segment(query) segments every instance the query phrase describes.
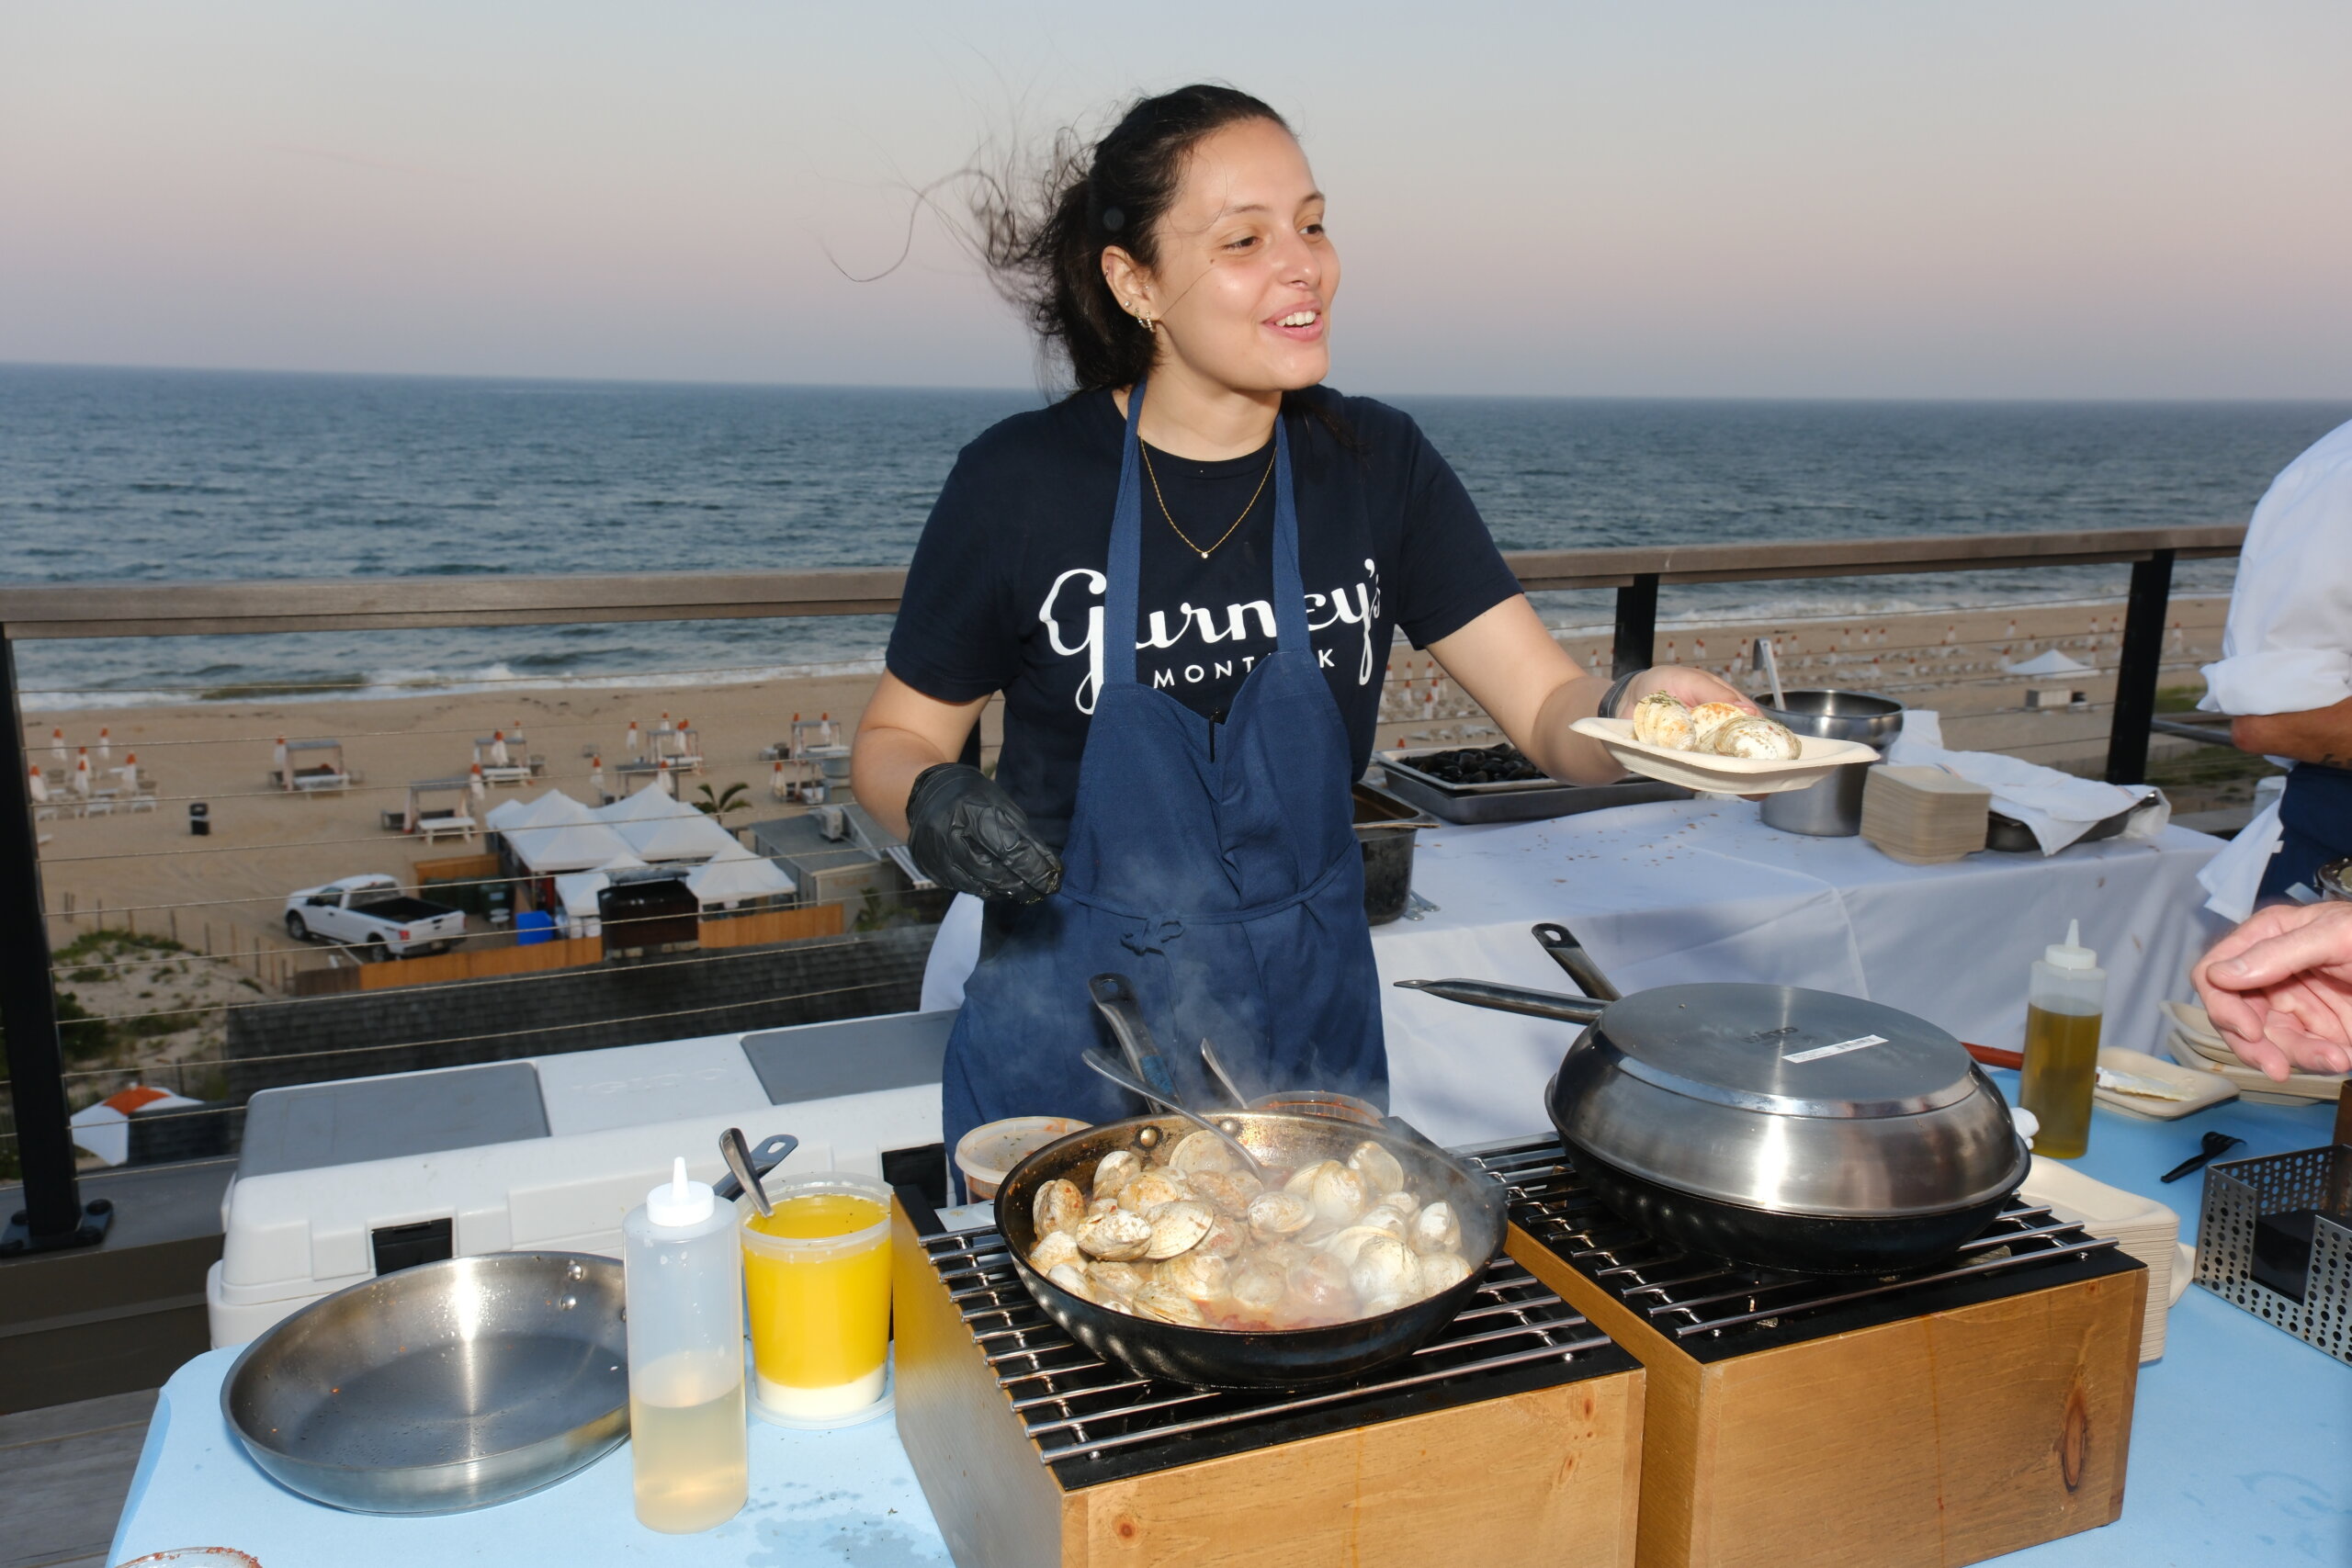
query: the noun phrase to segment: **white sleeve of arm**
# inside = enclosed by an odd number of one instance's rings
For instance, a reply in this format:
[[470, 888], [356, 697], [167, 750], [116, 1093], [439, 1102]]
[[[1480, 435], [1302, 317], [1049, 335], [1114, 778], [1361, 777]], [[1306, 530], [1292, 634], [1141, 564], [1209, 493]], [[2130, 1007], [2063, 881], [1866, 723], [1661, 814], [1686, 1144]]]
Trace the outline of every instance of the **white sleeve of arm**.
[[2209, 691], [2199, 706], [2239, 716], [2303, 712], [2325, 708], [2352, 696], [2352, 424], [2325, 439], [2281, 474], [2255, 512], [2233, 593], [2221, 660], [2204, 667]]

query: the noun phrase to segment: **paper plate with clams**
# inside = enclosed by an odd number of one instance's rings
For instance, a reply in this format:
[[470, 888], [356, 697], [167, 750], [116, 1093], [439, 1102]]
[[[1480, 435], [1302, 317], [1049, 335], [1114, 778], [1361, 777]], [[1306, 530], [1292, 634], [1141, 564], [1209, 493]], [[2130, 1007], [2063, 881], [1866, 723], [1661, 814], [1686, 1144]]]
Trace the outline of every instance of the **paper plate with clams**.
[[1627, 718], [1579, 718], [1572, 728], [1600, 741], [1615, 761], [1633, 773], [1695, 790], [1720, 794], [1761, 795], [1805, 788], [1847, 764], [1878, 761], [1878, 751], [1861, 743], [1800, 736], [1777, 723], [1725, 703], [1708, 703], [1692, 709], [1663, 693], [1643, 697]]

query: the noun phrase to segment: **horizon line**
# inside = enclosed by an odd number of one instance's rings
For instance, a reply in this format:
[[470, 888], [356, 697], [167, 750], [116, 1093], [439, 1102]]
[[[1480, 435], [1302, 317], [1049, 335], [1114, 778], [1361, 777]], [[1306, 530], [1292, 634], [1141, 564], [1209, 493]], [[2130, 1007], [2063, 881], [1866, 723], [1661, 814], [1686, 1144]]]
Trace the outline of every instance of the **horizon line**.
[[[951, 383], [927, 385], [894, 382], [790, 381], [677, 377], [565, 376], [548, 374], [142, 364], [106, 361], [0, 360], [0, 371], [89, 371], [134, 374], [537, 385], [554, 387], [659, 388], [694, 389], [904, 392], [1035, 397], [1051, 403], [1069, 394], [1040, 388]], [[1456, 392], [1387, 390], [1380, 398], [1534, 402], [1774, 403], [1845, 404], [2083, 404], [2144, 406], [2352, 406], [2352, 391], [2337, 396], [2189, 394], [2150, 396], [1953, 393], [1631, 393]]]

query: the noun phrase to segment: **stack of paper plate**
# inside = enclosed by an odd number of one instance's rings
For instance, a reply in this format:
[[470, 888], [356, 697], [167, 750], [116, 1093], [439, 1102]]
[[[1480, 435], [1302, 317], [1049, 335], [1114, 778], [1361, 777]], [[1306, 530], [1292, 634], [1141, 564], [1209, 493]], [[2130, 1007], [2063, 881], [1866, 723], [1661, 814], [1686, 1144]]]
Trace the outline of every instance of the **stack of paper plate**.
[[1908, 863], [1926, 864], [1955, 861], [1986, 847], [1991, 791], [1937, 767], [1915, 765], [1884, 765], [1871, 769], [1865, 779], [1860, 834], [1887, 855]]
[[2238, 1097], [2240, 1091], [2233, 1083], [2209, 1072], [2181, 1066], [2169, 1060], [2119, 1047], [2102, 1046], [2097, 1055], [2099, 1077], [2094, 1090], [2095, 1101], [2120, 1113], [2143, 1120], [2174, 1120]]
[[2095, 1235], [2115, 1238], [2120, 1249], [2147, 1266], [2148, 1292], [2140, 1359], [2143, 1362], [2157, 1359], [2164, 1351], [2168, 1307], [2184, 1291], [2193, 1271], [2189, 1251], [2178, 1243], [2179, 1215], [2157, 1201], [2101, 1183], [2063, 1163], [2036, 1156], [2020, 1190], [2029, 1201], [2048, 1206], [2058, 1219], [2080, 1224]]
[[2178, 1065], [2216, 1075], [2234, 1085], [2247, 1100], [2259, 1103], [2297, 1105], [2317, 1100], [2334, 1101], [2342, 1096], [2347, 1075], [2293, 1073], [2282, 1083], [2245, 1064], [2221, 1038], [2202, 1007], [2167, 1001], [2162, 1005], [2173, 1022], [2165, 1044], [2168, 1053]]

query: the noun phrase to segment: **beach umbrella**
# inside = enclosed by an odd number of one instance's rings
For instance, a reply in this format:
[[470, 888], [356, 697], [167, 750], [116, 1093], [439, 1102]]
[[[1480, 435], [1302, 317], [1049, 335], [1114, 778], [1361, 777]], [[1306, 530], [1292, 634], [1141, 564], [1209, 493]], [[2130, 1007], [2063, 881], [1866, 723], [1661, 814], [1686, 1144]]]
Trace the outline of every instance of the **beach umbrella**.
[[69, 762], [69, 755], [61, 727], [52, 729], [51, 750], [53, 759], [62, 768]]
[[667, 734], [673, 730], [673, 727], [669, 715], [665, 710], [662, 716], [657, 733]]
[[102, 726], [97, 743], [97, 754], [99, 761], [103, 763], [109, 761], [111, 750], [110, 732], [107, 728]]
[[492, 766], [504, 767], [511, 765], [508, 746], [503, 730], [497, 730], [493, 732], [489, 760]]
[[600, 800], [605, 792], [605, 777], [601, 755], [592, 757], [592, 766], [590, 775], [592, 787]]
[[675, 785], [672, 775], [667, 756], [657, 759], [657, 784], [665, 794], [674, 797], [675, 794]]
[[29, 765], [28, 785], [30, 798], [35, 804], [47, 803], [50, 797], [45, 778], [39, 765]]
[[525, 743], [523, 723], [518, 717], [508, 728], [508, 732], [512, 739], [512, 743], [519, 747]]
[[772, 795], [778, 799], [786, 798], [787, 786], [785, 775], [785, 766], [782, 760], [778, 760], [774, 762], [772, 769]]
[[87, 753], [87, 747], [79, 749], [75, 761], [74, 784], [76, 794], [85, 797], [91, 793], [92, 782], [91, 765]]
[[288, 755], [286, 739], [281, 735], [276, 739], [273, 753], [274, 765], [279, 775], [283, 788], [290, 790], [295, 786], [288, 766]]
[[632, 717], [628, 726], [626, 747], [628, 757], [633, 761], [639, 759], [642, 753], [642, 737], [638, 722]]
[[472, 795], [478, 800], [486, 797], [486, 784], [481, 766], [478, 761], [470, 765], [469, 787]]
[[139, 782], [139, 772], [135, 752], [127, 752], [125, 764], [117, 771], [125, 788], [135, 791]]

